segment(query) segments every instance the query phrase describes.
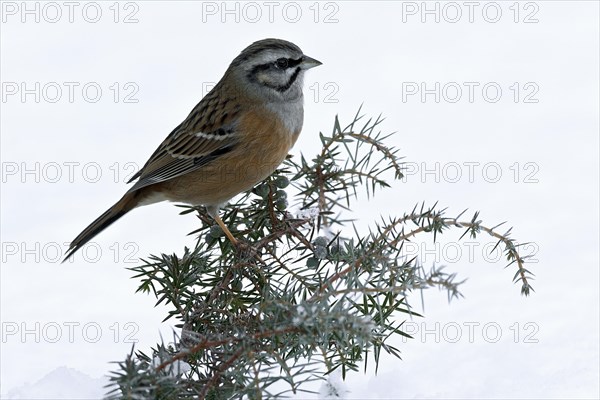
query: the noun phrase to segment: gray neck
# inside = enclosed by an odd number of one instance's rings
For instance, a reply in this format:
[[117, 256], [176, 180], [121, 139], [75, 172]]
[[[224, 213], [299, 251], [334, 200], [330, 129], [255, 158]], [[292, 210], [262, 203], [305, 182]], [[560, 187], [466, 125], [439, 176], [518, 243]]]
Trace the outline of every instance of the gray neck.
[[291, 135], [298, 135], [302, 128], [303, 122], [303, 97], [301, 92], [299, 96], [293, 100], [291, 100], [276, 102], [271, 102], [267, 104], [267, 108], [276, 114], [285, 125]]

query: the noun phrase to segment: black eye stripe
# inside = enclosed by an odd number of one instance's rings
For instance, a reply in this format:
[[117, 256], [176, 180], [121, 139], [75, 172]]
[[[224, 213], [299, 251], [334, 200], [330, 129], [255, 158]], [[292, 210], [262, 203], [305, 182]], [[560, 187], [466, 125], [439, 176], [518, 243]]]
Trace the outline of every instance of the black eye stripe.
[[302, 62], [302, 58], [297, 59], [287, 58], [279, 58], [275, 63], [276, 66], [281, 69], [287, 69], [296, 67], [296, 66]]
[[[257, 65], [253, 67], [249, 74], [253, 75], [257, 73], [257, 72], [267, 70], [273, 67], [277, 67], [282, 69], [286, 69], [293, 68], [300, 64], [302, 61], [301, 57], [297, 59], [287, 58], [280, 58], [273, 62], [262, 64]], [[283, 67], [278, 67], [278, 63], [283, 60], [287, 60], [287, 66]]]
[[[282, 57], [274, 61], [268, 63], [256, 65], [248, 72], [247, 77], [251, 82], [257, 82], [257, 75], [259, 72], [272, 70], [288, 71], [293, 68], [293, 72], [286, 84], [277, 86], [273, 84], [262, 82], [260, 83], [278, 91], [283, 92], [289, 89], [299, 76], [301, 69], [298, 65], [302, 63], [303, 57], [296, 59]], [[285, 67], [282, 65], [287, 64]]]
[[288, 68], [294, 67], [298, 65], [302, 62], [302, 58], [299, 58], [295, 60], [290, 58], [288, 60]]

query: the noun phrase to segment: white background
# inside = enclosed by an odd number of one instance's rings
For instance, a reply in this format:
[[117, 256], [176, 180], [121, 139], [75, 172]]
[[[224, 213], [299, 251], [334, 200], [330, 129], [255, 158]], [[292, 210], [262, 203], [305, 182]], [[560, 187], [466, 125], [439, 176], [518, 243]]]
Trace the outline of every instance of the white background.
[[[166, 203], [135, 210], [93, 240], [96, 246], [75, 255], [73, 262], [59, 264], [59, 254], [73, 237], [124, 193], [132, 162], [140, 167], [163, 138], [181, 121], [246, 45], [268, 36], [291, 40], [324, 65], [309, 72], [306, 79], [305, 129], [291, 154], [312, 156], [319, 148], [318, 131], [329, 132], [336, 114], [347, 123], [362, 102], [366, 116], [385, 115], [382, 131], [396, 132], [391, 139], [411, 169], [405, 182], [398, 182], [371, 201], [362, 198], [353, 211], [364, 229], [381, 216], [401, 215], [420, 202], [448, 207], [449, 214], [478, 210], [489, 227], [506, 220], [517, 240], [532, 243], [535, 294], [525, 299], [511, 281], [515, 268], [504, 269], [504, 259], [491, 263], [481, 246], [492, 241], [484, 235], [472, 258], [465, 244], [456, 245], [460, 232], [445, 234], [437, 251], [430, 237], [423, 237], [418, 256], [426, 268], [439, 263], [468, 280], [463, 287], [465, 298], [448, 304], [444, 292], [425, 292], [425, 318], [407, 322], [416, 339], [396, 342], [404, 360], [384, 356], [378, 373], [352, 373], [342, 386], [348, 398], [599, 398], [598, 156], [599, 8], [595, 1], [475, 2], [471, 9], [466, 3], [367, 1], [318, 3], [227, 3], [227, 14], [222, 3], [140, 1], [127, 4], [74, 2], [72, 17], [65, 3], [2, 2], [1, 51], [2, 238], [1, 297], [2, 340], [1, 367], [2, 398], [97, 398], [103, 394], [104, 375], [131, 350], [131, 337], [143, 351], [170, 334], [169, 325], [160, 325], [165, 310], [153, 308], [154, 297], [134, 293], [138, 283], [127, 269], [149, 254], [182, 252], [184, 246], [193, 246], [194, 238], [185, 235], [198, 225], [193, 215], [179, 216], [176, 207]], [[409, 95], [406, 90], [422, 84], [432, 90], [439, 84], [439, 103], [434, 93]], [[470, 100], [466, 81], [477, 85]], [[456, 86], [462, 87], [462, 97], [454, 103]], [[103, 91], [95, 103], [94, 86]], [[419, 308], [418, 293], [411, 300]], [[74, 87], [72, 102], [67, 84]]]

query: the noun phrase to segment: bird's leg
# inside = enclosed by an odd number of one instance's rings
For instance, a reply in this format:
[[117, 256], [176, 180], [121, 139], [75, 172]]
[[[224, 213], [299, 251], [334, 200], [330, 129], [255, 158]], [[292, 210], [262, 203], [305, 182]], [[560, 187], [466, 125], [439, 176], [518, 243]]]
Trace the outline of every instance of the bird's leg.
[[218, 214], [219, 213], [214, 213], [213, 218], [221, 228], [236, 250], [237, 256], [244, 258], [254, 257], [259, 261], [265, 265], [267, 264], [262, 260], [260, 256], [252, 246], [236, 239], [229, 230]]
[[218, 214], [219, 213], [215, 213], [213, 216], [214, 219], [221, 228], [227, 237], [235, 247], [237, 247], [239, 243], [237, 239], [235, 239], [235, 238], [224, 223]]

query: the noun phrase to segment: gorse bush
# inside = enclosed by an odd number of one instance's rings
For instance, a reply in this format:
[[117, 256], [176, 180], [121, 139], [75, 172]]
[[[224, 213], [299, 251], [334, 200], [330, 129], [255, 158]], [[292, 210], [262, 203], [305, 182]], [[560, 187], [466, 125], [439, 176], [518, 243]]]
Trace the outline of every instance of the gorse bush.
[[186, 249], [179, 255], [150, 256], [142, 265], [132, 268], [140, 282], [138, 291], [152, 294], [170, 309], [164, 320], [175, 320], [177, 329], [170, 344], [161, 343], [149, 351], [133, 350], [111, 375], [110, 397], [131, 399], [242, 398], [269, 398], [302, 391], [307, 382], [322, 379], [331, 372], [339, 368], [343, 375], [373, 361], [376, 367], [383, 353], [399, 358], [399, 350], [388, 343], [396, 336], [411, 337], [401, 330], [403, 322], [414, 314], [406, 299], [411, 292], [437, 286], [447, 291], [449, 298], [460, 296], [458, 280], [438, 266], [426, 272], [415, 259], [401, 254], [405, 241], [420, 235], [431, 234], [432, 240], [452, 229], [459, 229], [474, 239], [484, 232], [494, 237], [502, 248], [524, 295], [530, 294], [530, 276], [518, 251], [519, 245], [505, 233], [483, 226], [476, 212], [471, 218], [451, 217], [436, 206], [419, 205], [405, 214], [372, 224], [368, 232], [360, 232], [351, 221], [342, 218], [361, 192], [371, 197], [402, 177], [402, 163], [397, 150], [385, 143], [391, 137], [380, 132], [381, 118], [365, 119], [359, 111], [351, 123], [343, 128], [336, 116], [331, 135], [319, 134], [323, 150], [312, 158], [289, 158], [273, 175], [224, 209], [224, 221], [245, 244], [236, 248], [225, 237], [222, 231], [202, 209], [184, 207], [182, 214], [197, 212], [201, 227], [192, 233], [199, 237], [194, 249]]

